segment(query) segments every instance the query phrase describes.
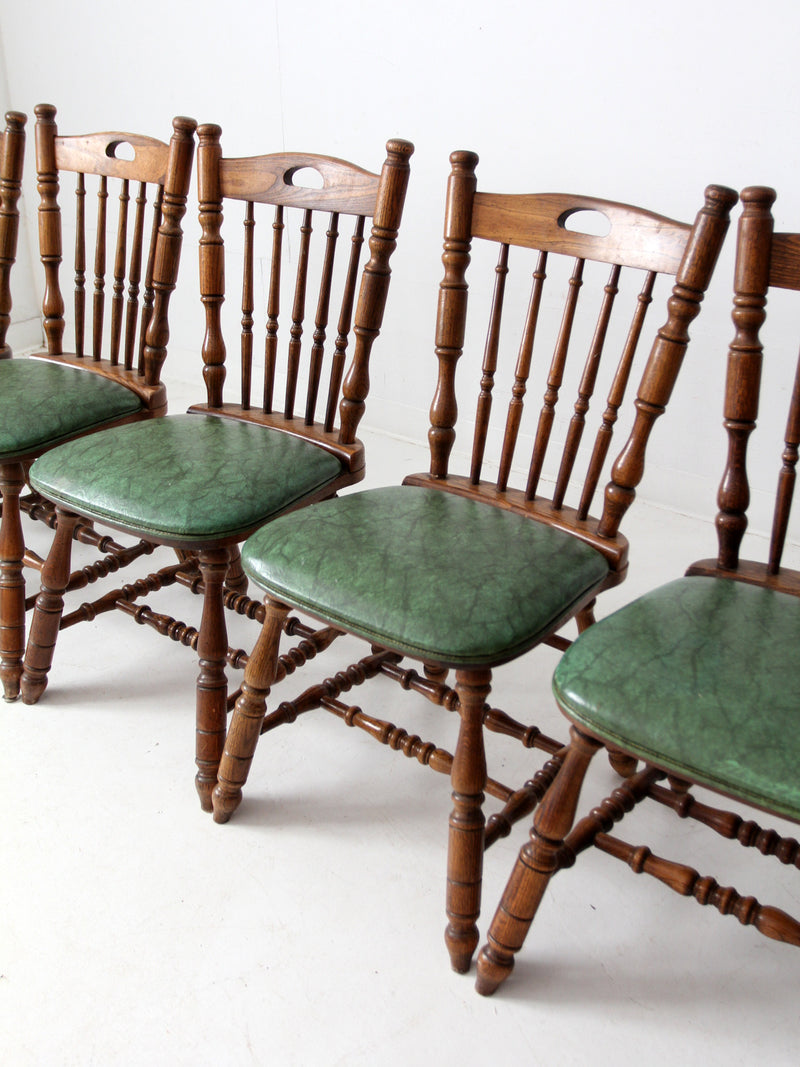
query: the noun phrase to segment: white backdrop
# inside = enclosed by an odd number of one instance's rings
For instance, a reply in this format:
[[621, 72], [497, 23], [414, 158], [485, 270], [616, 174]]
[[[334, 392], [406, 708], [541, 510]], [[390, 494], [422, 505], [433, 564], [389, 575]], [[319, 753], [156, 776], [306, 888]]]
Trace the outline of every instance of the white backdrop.
[[[417, 148], [384, 329], [376, 354], [366, 424], [400, 436], [424, 439], [435, 371], [432, 353], [444, 190], [450, 150], [465, 147], [479, 152], [478, 184], [485, 189], [582, 192], [635, 203], [678, 218], [693, 218], [707, 183], [773, 185], [780, 193], [775, 209], [778, 229], [800, 229], [800, 81], [797, 58], [800, 7], [795, 0], [768, 0], [758, 7], [740, 0], [674, 0], [669, 4], [575, 0], [568, 5], [529, 0], [383, 3], [379, 0], [276, 0], [212, 2], [208, 0], [142, 0], [134, 6], [87, 0], [38, 0], [34, 5], [0, 0], [0, 29], [5, 73], [0, 104], [28, 112], [32, 156], [33, 106], [42, 101], [56, 104], [63, 132], [127, 128], [167, 138], [175, 113], [222, 125], [225, 155], [299, 149], [341, 156], [378, 170], [388, 136], [407, 136]], [[693, 345], [669, 414], [670, 430], [658, 429], [642, 494], [681, 511], [711, 513], [723, 447], [720, 414], [723, 363], [729, 338], [733, 240], [731, 234], [703, 313], [693, 329]], [[196, 211], [190, 199], [182, 285], [176, 299], [167, 382], [199, 384], [199, 348], [203, 330], [196, 290]], [[25, 177], [23, 247], [13, 289], [16, 346], [24, 347], [36, 326], [41, 280], [34, 249], [36, 198], [33, 166]], [[772, 363], [795, 357], [796, 341], [780, 315], [765, 336]], [[771, 491], [779, 455], [774, 450], [754, 477], [756, 490]], [[769, 411], [779, 400], [777, 388], [768, 394]]]

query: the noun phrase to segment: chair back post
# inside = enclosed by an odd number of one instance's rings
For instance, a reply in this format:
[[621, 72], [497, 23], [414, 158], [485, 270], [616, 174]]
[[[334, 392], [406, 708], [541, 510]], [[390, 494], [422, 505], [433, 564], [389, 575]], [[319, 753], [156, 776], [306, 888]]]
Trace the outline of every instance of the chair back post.
[[201, 233], [199, 249], [200, 292], [205, 312], [205, 331], [202, 345], [203, 375], [207, 392], [207, 402], [210, 407], [221, 407], [223, 400], [223, 387], [226, 375], [225, 365], [226, 351], [221, 325], [221, 308], [225, 298], [225, 272], [224, 243], [221, 231], [223, 212], [219, 172], [222, 155], [221, 144], [221, 127], [215, 124], [204, 124], [198, 128], [198, 192]]
[[648, 360], [635, 403], [636, 412], [630, 436], [612, 467], [611, 480], [606, 487], [603, 512], [597, 530], [602, 537], [613, 538], [617, 536], [622, 518], [635, 498], [635, 491], [644, 473], [645, 451], [654, 423], [665, 410], [681, 367], [689, 339], [688, 328], [699, 312], [704, 293], [709, 284], [729, 223], [730, 212], [739, 197], [733, 190], [720, 186], [709, 186], [705, 191], [705, 201], [696, 218], [679, 266], [668, 305], [668, 320], [659, 330]]
[[771, 207], [776, 197], [774, 190], [764, 187], [750, 187], [741, 193], [743, 209], [739, 220], [732, 317], [735, 329], [728, 355], [723, 423], [728, 435], [727, 459], [717, 496], [719, 510], [716, 520], [718, 540], [718, 563], [721, 568], [733, 570], [738, 566], [740, 546], [747, 526], [747, 511], [750, 495], [746, 466], [746, 456], [749, 438], [756, 425], [763, 353], [759, 332], [765, 320], [773, 226]]
[[12, 304], [10, 285], [11, 268], [15, 262], [19, 223], [18, 201], [20, 196], [24, 157], [26, 116], [21, 112], [10, 111], [5, 114], [6, 126], [2, 141], [2, 157], [0, 161], [0, 359], [9, 358], [12, 351], [6, 342]]
[[53, 105], [41, 104], [35, 107], [36, 120], [35, 137], [37, 176], [40, 201], [38, 211], [40, 256], [45, 274], [45, 286], [43, 298], [43, 325], [48, 353], [56, 355], [63, 353], [64, 315], [64, 302], [59, 283], [59, 271], [62, 259], [61, 215], [58, 199], [59, 184], [55, 146], [57, 134], [56, 109]]
[[456, 365], [462, 353], [465, 334], [468, 290], [465, 274], [470, 260], [472, 224], [472, 210], [477, 181], [475, 171], [478, 161], [477, 153], [457, 151], [450, 155], [451, 173], [448, 180], [442, 261], [445, 273], [440, 284], [435, 343], [435, 352], [438, 359], [438, 380], [430, 411], [430, 427], [428, 433], [430, 452], [430, 474], [436, 478], [447, 477], [450, 453], [455, 439], [455, 424], [457, 417], [455, 382]]
[[343, 385], [340, 413], [339, 443], [352, 445], [356, 439], [357, 428], [365, 410], [365, 403], [369, 388], [369, 360], [372, 346], [381, 329], [391, 274], [390, 261], [396, 245], [410, 173], [410, 159], [414, 151], [414, 145], [404, 139], [390, 139], [386, 146], [386, 159], [382, 167], [378, 194], [369, 241], [370, 256], [364, 268], [357, 306], [354, 328], [355, 341], [353, 357]]
[[160, 374], [166, 355], [169, 336], [168, 315], [169, 300], [176, 284], [182, 241], [181, 221], [185, 213], [190, 183], [196, 121], [181, 115], [173, 119], [173, 133], [171, 137], [161, 209], [162, 217], [159, 229], [153, 275], [154, 302], [150, 320], [147, 326], [143, 358], [145, 383], [149, 386], [157, 386], [160, 381]]

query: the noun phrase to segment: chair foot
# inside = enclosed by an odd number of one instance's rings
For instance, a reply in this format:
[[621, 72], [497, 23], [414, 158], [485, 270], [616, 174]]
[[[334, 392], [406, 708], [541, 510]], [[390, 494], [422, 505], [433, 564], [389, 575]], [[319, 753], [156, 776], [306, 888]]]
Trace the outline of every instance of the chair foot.
[[36, 704], [46, 689], [48, 680], [46, 676], [40, 679], [36, 679], [32, 677], [30, 671], [26, 670], [22, 675], [20, 688], [22, 701], [27, 705], [32, 705]]
[[483, 996], [490, 996], [494, 993], [510, 974], [514, 966], [514, 955], [498, 952], [492, 945], [486, 945], [481, 950], [478, 957], [477, 970], [478, 971], [475, 986], [477, 992]]
[[195, 786], [199, 797], [202, 811], [210, 813], [213, 811], [212, 796], [214, 782], [204, 778], [202, 778], [199, 773], [195, 778]]
[[22, 674], [22, 662], [17, 665], [12, 666], [4, 663], [0, 671], [0, 676], [2, 677], [3, 699], [9, 703], [17, 701], [20, 697], [20, 682]]
[[218, 784], [212, 794], [213, 817], [215, 822], [222, 824], [226, 823], [240, 804], [242, 797], [242, 788], [230, 789]]
[[476, 924], [466, 928], [462, 927], [457, 930], [452, 923], [447, 926], [445, 933], [445, 940], [450, 958], [451, 966], [455, 972], [463, 974], [469, 971], [474, 953], [479, 941], [479, 932]]

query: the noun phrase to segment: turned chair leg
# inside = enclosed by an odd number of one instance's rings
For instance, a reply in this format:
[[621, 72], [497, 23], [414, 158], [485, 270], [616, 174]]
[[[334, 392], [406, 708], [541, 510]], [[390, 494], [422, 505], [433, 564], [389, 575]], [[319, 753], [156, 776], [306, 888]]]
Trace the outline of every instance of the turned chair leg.
[[0, 519], [0, 676], [5, 701], [13, 701], [19, 698], [25, 639], [25, 617], [24, 544], [19, 499], [25, 483], [23, 466], [19, 463], [0, 464], [0, 490], [2, 494], [2, 515]]
[[70, 578], [71, 556], [74, 529], [79, 520], [78, 515], [56, 508], [57, 524], [53, 544], [41, 572], [41, 590], [36, 600], [25, 657], [21, 685], [23, 703], [32, 704], [37, 702], [47, 686], [48, 676], [52, 663], [64, 605], [64, 594]]
[[529, 841], [522, 848], [490, 927], [487, 944], [479, 952], [476, 988], [481, 995], [491, 995], [510, 974], [514, 964], [514, 954], [521, 948], [551, 878], [558, 869], [563, 841], [572, 826], [583, 781], [592, 757], [603, 745], [572, 727], [570, 732], [572, 740], [560, 770], [537, 810]]
[[231, 556], [228, 571], [226, 576], [225, 585], [226, 590], [237, 593], [246, 594], [248, 589], [248, 578], [243, 568], [239, 546], [238, 545], [230, 547]]
[[214, 820], [219, 823], [226, 823], [239, 804], [259, 737], [266, 710], [266, 699], [277, 672], [279, 649], [285, 619], [291, 609], [279, 602], [265, 598], [266, 616], [259, 637], [246, 666], [241, 693], [236, 703], [218, 773], [218, 783], [213, 793]]
[[456, 671], [456, 691], [459, 699], [460, 727], [451, 773], [453, 809], [450, 818], [447, 869], [447, 924], [445, 938], [453, 969], [461, 974], [468, 970], [479, 939], [477, 923], [480, 907], [483, 864], [485, 819], [483, 811], [484, 791], [487, 775], [482, 718], [490, 689], [491, 671], [487, 669]]
[[227, 683], [226, 668], [228, 644], [223, 594], [229, 559], [228, 547], [201, 551], [198, 560], [204, 587], [203, 608], [197, 643], [199, 670], [196, 686], [196, 759], [197, 771], [195, 782], [203, 810], [211, 812], [212, 808], [211, 795], [217, 779], [217, 773], [225, 741], [227, 713]]

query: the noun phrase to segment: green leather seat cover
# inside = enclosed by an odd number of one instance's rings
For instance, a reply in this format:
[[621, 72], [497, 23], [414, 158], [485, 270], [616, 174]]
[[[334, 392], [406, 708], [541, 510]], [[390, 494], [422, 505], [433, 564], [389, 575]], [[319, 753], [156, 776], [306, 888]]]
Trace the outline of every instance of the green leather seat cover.
[[136, 394], [122, 385], [87, 371], [39, 359], [14, 358], [0, 362], [0, 462], [5, 461], [50, 447], [85, 430], [100, 426], [141, 410], [142, 404]]
[[569, 535], [499, 508], [436, 490], [409, 486], [359, 492], [288, 515], [253, 535], [243, 547], [243, 562], [250, 577], [273, 595], [374, 642], [425, 660], [458, 667], [500, 664], [530, 648], [573, 612], [573, 607], [608, 576], [607, 562], [597, 551]]
[[247, 532], [336, 479], [343, 470], [338, 459], [318, 446], [285, 433], [226, 418], [197, 414], [186, 414], [156, 419], [108, 430], [65, 444], [39, 458], [31, 468], [31, 484], [48, 498], [90, 517], [97, 517], [152, 537], [206, 543]]
[[601, 738], [667, 770], [794, 819], [800, 816], [800, 598], [726, 579], [688, 577], [656, 589], [586, 630], [560, 660], [552, 683], [557, 700], [569, 717]]

